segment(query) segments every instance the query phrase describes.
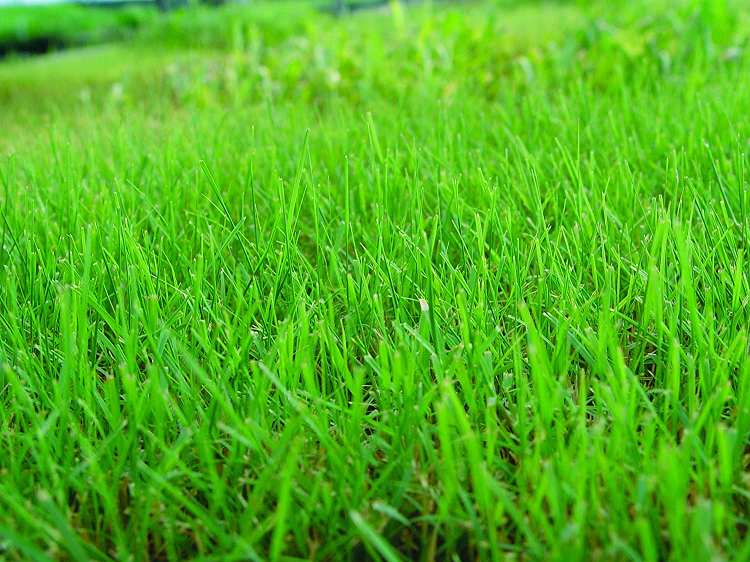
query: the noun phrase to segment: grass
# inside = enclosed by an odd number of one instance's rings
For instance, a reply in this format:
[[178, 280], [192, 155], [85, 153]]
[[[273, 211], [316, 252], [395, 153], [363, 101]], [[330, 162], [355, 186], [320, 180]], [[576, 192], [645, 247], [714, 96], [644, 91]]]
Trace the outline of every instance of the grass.
[[156, 9], [152, 7], [126, 7], [115, 9], [92, 8], [74, 4], [52, 4], [32, 7], [15, 5], [0, 7], [0, 56], [21, 53], [40, 53], [89, 44], [95, 44], [119, 40], [131, 36], [139, 28], [156, 20]]
[[364, 560], [582, 560], [743, 560], [750, 557], [748, 464], [750, 421], [747, 149], [750, 139], [748, 13], [739, 1], [625, 5], [607, 14], [600, 4], [416, 6], [337, 19], [273, 4], [239, 19], [211, 12], [219, 42], [141, 35], [123, 45], [0, 64], [0, 245], [0, 552], [8, 560]]

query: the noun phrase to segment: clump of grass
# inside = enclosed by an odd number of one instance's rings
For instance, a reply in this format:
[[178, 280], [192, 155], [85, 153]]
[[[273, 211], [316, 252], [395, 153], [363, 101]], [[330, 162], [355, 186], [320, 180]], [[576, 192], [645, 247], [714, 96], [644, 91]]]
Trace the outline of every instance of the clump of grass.
[[[297, 32], [271, 46], [248, 42], [217, 58], [215, 50], [182, 66], [194, 95], [179, 96], [160, 71], [84, 102], [60, 94], [41, 109], [15, 94], [13, 76], [31, 88], [56, 61], [0, 67], [9, 76], [0, 182], [0, 548], [8, 559], [424, 559], [746, 559], [750, 554], [747, 530], [747, 450], [750, 431], [746, 152], [749, 138], [746, 59], [711, 56], [705, 41], [664, 69], [654, 51], [623, 52], [603, 38], [580, 44], [599, 16], [593, 8], [525, 7], [487, 24], [485, 6], [466, 10], [426, 9], [339, 21], [308, 19], [307, 41], [323, 68], [357, 78], [352, 95], [320, 87], [323, 77], [293, 68], [307, 57]], [[263, 95], [247, 75], [235, 74], [237, 89], [215, 88], [208, 76], [234, 70], [244, 56], [259, 56], [271, 81], [304, 75], [307, 84]], [[535, 12], [541, 20], [563, 13], [577, 34], [557, 39], [554, 27], [534, 38], [524, 22]], [[684, 27], [659, 32], [684, 41]], [[744, 42], [741, 25], [730, 42]]]

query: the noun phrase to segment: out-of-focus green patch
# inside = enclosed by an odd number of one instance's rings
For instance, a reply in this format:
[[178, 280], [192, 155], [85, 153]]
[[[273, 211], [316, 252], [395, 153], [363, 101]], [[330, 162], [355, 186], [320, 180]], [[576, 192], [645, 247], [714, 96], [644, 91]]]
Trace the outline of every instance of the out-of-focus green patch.
[[155, 7], [120, 7], [116, 8], [90, 7], [72, 4], [0, 7], [0, 56], [15, 54], [37, 54], [79, 46], [122, 40], [132, 36], [137, 30], [158, 17]]
[[[246, 104], [270, 100], [298, 100], [317, 105], [342, 102], [356, 105], [370, 98], [397, 100], [415, 92], [453, 96], [470, 92], [491, 100], [535, 84], [551, 85], [585, 75], [602, 88], [609, 87], [618, 73], [633, 74], [640, 80], [652, 74], [659, 79], [703, 80], [720, 67], [736, 63], [742, 56], [749, 37], [747, 19], [731, 18], [712, 4], [664, 6], [645, 19], [625, 9], [608, 16], [595, 5], [587, 9], [573, 5], [529, 5], [501, 8], [494, 4], [451, 6], [425, 4], [412, 6], [399, 17], [391, 11], [351, 15], [335, 20], [304, 3], [274, 5], [261, 3], [248, 6], [235, 5], [214, 9], [199, 8], [174, 13], [143, 28], [127, 45], [39, 59], [28, 63], [0, 63], [0, 95], [6, 102], [35, 100], [45, 103], [76, 99], [85, 90], [97, 101], [113, 87], [129, 99], [167, 98], [179, 104], [198, 103]], [[701, 68], [701, 72], [684, 72], [692, 67]]]

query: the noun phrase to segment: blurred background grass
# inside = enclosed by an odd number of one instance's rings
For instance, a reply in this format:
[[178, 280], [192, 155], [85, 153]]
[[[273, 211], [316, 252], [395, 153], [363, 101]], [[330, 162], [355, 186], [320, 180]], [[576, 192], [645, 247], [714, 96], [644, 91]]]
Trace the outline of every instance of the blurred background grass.
[[[396, 100], [416, 89], [432, 89], [439, 82], [445, 95], [453, 94], [458, 85], [491, 100], [503, 95], [504, 90], [540, 82], [552, 84], [583, 74], [605, 89], [616, 75], [637, 67], [644, 88], [652, 87], [653, 79], [702, 81], [710, 71], [740, 60], [750, 37], [750, 25], [735, 0], [656, 0], [644, 19], [638, 3], [593, 1], [545, 2], [498, 0], [490, 2], [388, 4], [374, 13], [368, 9], [366, 26], [361, 26], [361, 11], [343, 15], [337, 25], [331, 25], [335, 16], [320, 9], [331, 6], [330, 2], [263, 2], [215, 6], [191, 5], [162, 14], [153, 6], [128, 6], [111, 9], [70, 4], [38, 7], [0, 7], [0, 51], [6, 55], [0, 63], [0, 100], [5, 110], [16, 111], [69, 103], [155, 103], [241, 104], [289, 98], [305, 100], [317, 105], [342, 100], [354, 105], [367, 98]], [[28, 52], [57, 52], [28, 61]], [[503, 80], [503, 76], [522, 77], [518, 80]], [[706, 71], [684, 72], [697, 67]]]

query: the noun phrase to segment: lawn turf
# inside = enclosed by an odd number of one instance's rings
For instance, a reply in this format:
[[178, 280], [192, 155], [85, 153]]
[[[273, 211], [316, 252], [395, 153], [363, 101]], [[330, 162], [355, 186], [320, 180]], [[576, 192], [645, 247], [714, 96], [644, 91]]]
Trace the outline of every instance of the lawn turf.
[[216, 34], [141, 32], [122, 44], [0, 64], [0, 556], [10, 560], [475, 560], [697, 560], [750, 558], [748, 448], [750, 405], [747, 152], [750, 142], [749, 16], [742, 2], [629, 3], [419, 5], [335, 18], [283, 4], [227, 8], [206, 16]]

